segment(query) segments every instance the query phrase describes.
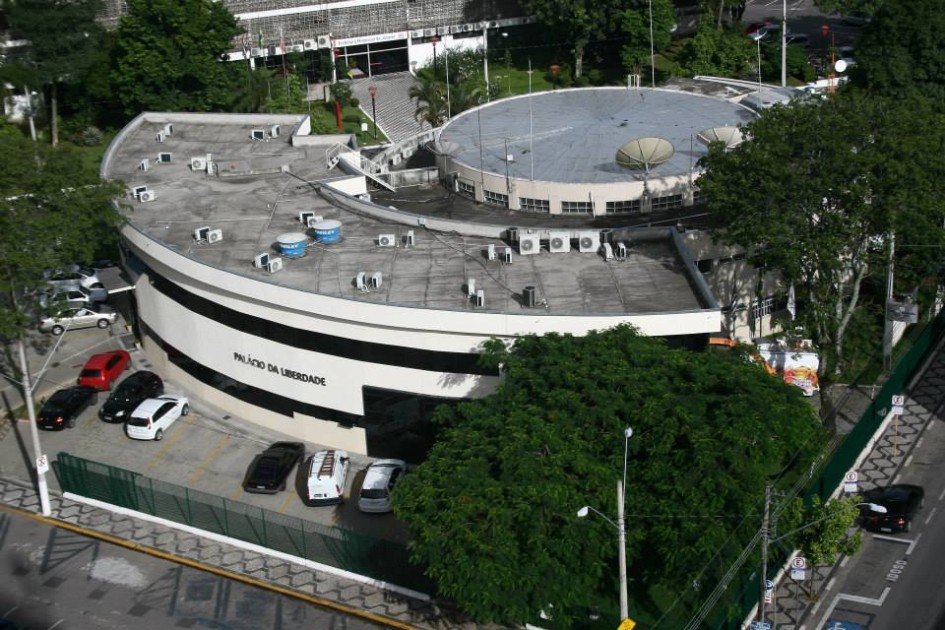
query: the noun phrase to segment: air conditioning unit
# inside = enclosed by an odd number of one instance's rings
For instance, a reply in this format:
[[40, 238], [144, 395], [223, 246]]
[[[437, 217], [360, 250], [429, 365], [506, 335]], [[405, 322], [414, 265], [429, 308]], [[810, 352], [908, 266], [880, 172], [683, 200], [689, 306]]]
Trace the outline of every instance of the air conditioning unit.
[[410, 37], [413, 38], [422, 38], [423, 36], [423, 30], [421, 29], [418, 29], [410, 31]]
[[461, 26], [457, 25], [453, 25], [449, 27], [449, 34], [453, 34], [461, 32]]
[[163, 130], [166, 135], [173, 135], [173, 125], [172, 123], [168, 123], [164, 126]]
[[156, 138], [157, 142], [162, 143], [165, 141], [167, 135], [165, 131], [161, 130], [156, 134]]
[[263, 253], [254, 257], [253, 262], [253, 267], [258, 268], [267, 268], [270, 260], [270, 255], [267, 253]]
[[366, 278], [366, 272], [358, 272], [355, 279], [355, 285], [357, 289], [363, 291], [367, 291]]
[[476, 293], [476, 282], [474, 278], [468, 278], [466, 287], [467, 289], [467, 297], [472, 298]]
[[570, 237], [570, 233], [566, 232], [552, 232], [549, 241], [549, 251], [552, 253], [565, 253], [570, 252], [571, 246]]
[[382, 284], [383, 280], [383, 276], [382, 272], [376, 272], [372, 275], [371, 282], [371, 286], [374, 288], [380, 288]]
[[170, 163], [172, 160], [172, 153], [168, 152], [162, 152], [158, 154], [158, 163]]
[[622, 259], [626, 258], [628, 253], [628, 249], [625, 243], [621, 241], [617, 243], [616, 256], [618, 259]]
[[299, 213], [299, 221], [304, 225], [308, 225], [308, 220], [316, 215], [311, 211], [303, 211]]
[[305, 50], [303, 44], [295, 44], [289, 47], [291, 52], [302, 52]]
[[519, 228], [515, 227], [509, 227], [506, 231], [507, 238], [506, 239], [508, 243], [513, 244], [517, 243], [519, 239]]
[[540, 247], [540, 239], [538, 234], [520, 234], [518, 243], [520, 255], [535, 255], [539, 253]]
[[488, 28], [497, 28], [499, 27], [499, 23], [496, 21], [490, 21], [488, 24]]
[[214, 229], [209, 232], [207, 240], [210, 244], [215, 243], [221, 241], [223, 238], [223, 233], [221, 229]]
[[314, 228], [324, 220], [321, 215], [313, 215], [307, 219], [307, 227]]
[[266, 137], [265, 130], [255, 129], [251, 131], [251, 139], [255, 141], [260, 141], [265, 140]]
[[512, 247], [505, 247], [503, 254], [503, 262], [506, 264], [512, 264]]
[[193, 172], [202, 171], [207, 171], [207, 160], [202, 157], [192, 157], [190, 163], [191, 168]]
[[487, 260], [496, 260], [497, 256], [496, 249], [494, 244], [489, 244], [487, 250]]
[[197, 228], [194, 232], [194, 241], [201, 242], [207, 240], [209, 233], [211, 229], [208, 225], [203, 227]]
[[250, 52], [251, 56], [254, 57], [260, 57], [264, 55], [264, 49], [260, 48], [252, 48]]
[[329, 49], [333, 47], [330, 35], [322, 35], [317, 37], [317, 41], [318, 47], [324, 49]]
[[283, 260], [279, 257], [269, 259], [266, 268], [269, 273], [274, 273], [281, 270], [283, 267]]
[[142, 194], [148, 191], [148, 187], [145, 185], [141, 186], [137, 186], [132, 189], [132, 194], [134, 199], [139, 199]]
[[405, 246], [409, 247], [413, 247], [415, 244], [415, 235], [414, 230], [408, 230], [404, 240]]
[[150, 166], [150, 161], [148, 158], [144, 158], [139, 163], [137, 169], [140, 170], [144, 171], [148, 171], [148, 170]]
[[476, 293], [476, 307], [480, 308], [484, 307], [484, 289], [479, 289]]
[[313, 39], [305, 39], [303, 42], [303, 49], [307, 51], [312, 50], [317, 50], [318, 46], [317, 40]]
[[149, 202], [153, 201], [156, 197], [156, 193], [150, 190], [146, 190], [140, 194], [138, 198], [140, 202]]
[[268, 48], [270, 56], [274, 56], [276, 55], [281, 54], [285, 51], [276, 45], [272, 45]]
[[600, 231], [581, 231], [578, 236], [579, 242], [579, 251], [582, 253], [593, 253], [598, 251], [600, 247]]
[[270, 129], [270, 137], [275, 138], [279, 137], [281, 128], [281, 124], [273, 124]]
[[424, 29], [424, 36], [427, 37], [432, 37], [436, 35], [436, 29], [434, 28], [426, 28], [428, 29]]
[[377, 241], [379, 247], [396, 247], [396, 238], [394, 234], [380, 234]]

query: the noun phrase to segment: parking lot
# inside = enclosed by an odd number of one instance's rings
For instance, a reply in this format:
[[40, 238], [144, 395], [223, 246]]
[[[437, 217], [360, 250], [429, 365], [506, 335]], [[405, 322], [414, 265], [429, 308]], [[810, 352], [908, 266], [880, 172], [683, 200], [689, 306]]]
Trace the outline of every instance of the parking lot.
[[[228, 415], [195, 399], [173, 382], [165, 379], [165, 394], [182, 394], [190, 397], [190, 413], [173, 423], [162, 441], [143, 441], [128, 439], [121, 424], [108, 424], [99, 419], [97, 412], [109, 394], [101, 391], [96, 404], [84, 411], [72, 429], [39, 432], [42, 448], [52, 461], [59, 451], [122, 468], [153, 478], [280, 513], [327, 525], [336, 525], [381, 538], [403, 542], [407, 540], [407, 529], [390, 514], [363, 514], [357, 508], [357, 493], [371, 459], [353, 453], [341, 505], [308, 507], [302, 501], [307, 475], [305, 460], [290, 473], [286, 490], [272, 495], [249, 494], [242, 489], [242, 482], [252, 458], [272, 442], [295, 439]], [[72, 385], [89, 355], [123, 348], [131, 353], [131, 362], [121, 379], [138, 370], [152, 370], [143, 352], [135, 347], [133, 337], [120, 322], [108, 330], [89, 329], [67, 332], [56, 346], [57, 338], [36, 334], [30, 341], [30, 370], [36, 373], [45, 361], [43, 351], [52, 350], [50, 367], [34, 386], [37, 414], [43, 399], [59, 388]], [[30, 479], [29, 463], [34, 459], [25, 411], [20, 411], [14, 423], [3, 422], [0, 426], [0, 474], [24, 480]], [[15, 410], [22, 398], [8, 384], [2, 391], [6, 406]], [[305, 459], [324, 447], [307, 442]], [[52, 491], [60, 491], [54, 473], [47, 477]]]

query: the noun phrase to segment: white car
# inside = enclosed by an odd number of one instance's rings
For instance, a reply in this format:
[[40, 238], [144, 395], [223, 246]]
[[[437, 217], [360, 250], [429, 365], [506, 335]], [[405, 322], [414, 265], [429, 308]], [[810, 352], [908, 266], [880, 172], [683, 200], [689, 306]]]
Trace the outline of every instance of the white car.
[[165, 395], [160, 397], [147, 399], [136, 407], [124, 425], [128, 438], [143, 440], [161, 440], [169, 427], [179, 418], [189, 414], [189, 402], [186, 397]]
[[39, 327], [42, 332], [49, 332], [57, 337], [62, 334], [68, 329], [75, 329], [93, 327], [103, 329], [107, 328], [117, 320], [117, 312], [104, 305], [66, 308], [55, 315], [48, 316], [42, 319]]
[[395, 459], [385, 459], [372, 462], [368, 468], [359, 494], [358, 505], [360, 511], [371, 513], [385, 513], [392, 511], [391, 492], [406, 468], [406, 464], [403, 460]]

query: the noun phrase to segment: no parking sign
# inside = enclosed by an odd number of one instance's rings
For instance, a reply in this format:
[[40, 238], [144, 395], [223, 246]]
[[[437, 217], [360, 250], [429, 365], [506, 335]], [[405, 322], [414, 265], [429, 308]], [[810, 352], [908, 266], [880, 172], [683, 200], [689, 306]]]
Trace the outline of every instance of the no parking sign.
[[858, 491], [858, 473], [855, 471], [850, 471], [845, 475], [844, 482], [844, 492], [848, 494], [856, 494]]
[[807, 562], [805, 557], [801, 556], [796, 556], [791, 563], [791, 572], [790, 576], [792, 580], [799, 581], [806, 579], [806, 574]]

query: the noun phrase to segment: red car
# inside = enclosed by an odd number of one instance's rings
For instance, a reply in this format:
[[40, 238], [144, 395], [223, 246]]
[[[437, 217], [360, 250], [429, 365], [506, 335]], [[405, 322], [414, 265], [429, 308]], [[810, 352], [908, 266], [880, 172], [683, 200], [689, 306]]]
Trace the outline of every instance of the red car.
[[101, 391], [110, 390], [112, 385], [126, 368], [130, 360], [130, 354], [123, 349], [109, 352], [97, 354], [90, 357], [84, 366], [77, 380], [77, 385], [91, 387]]

